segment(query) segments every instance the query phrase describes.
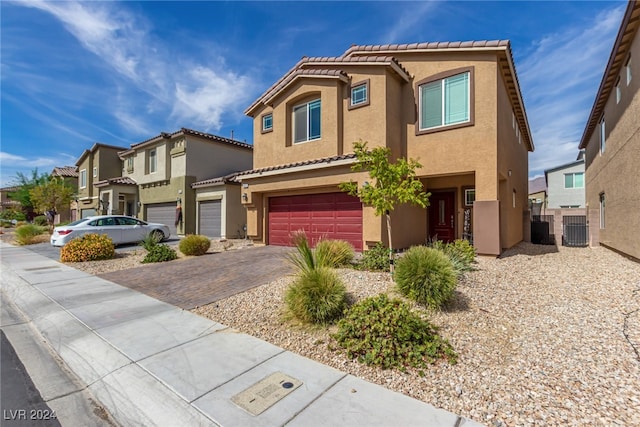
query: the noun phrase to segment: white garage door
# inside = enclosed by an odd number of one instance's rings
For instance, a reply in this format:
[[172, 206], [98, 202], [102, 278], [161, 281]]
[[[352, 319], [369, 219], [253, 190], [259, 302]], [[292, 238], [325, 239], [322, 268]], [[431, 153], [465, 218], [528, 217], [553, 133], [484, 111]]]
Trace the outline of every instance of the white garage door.
[[81, 218], [85, 218], [98, 215], [96, 209], [82, 209], [81, 212]]
[[221, 200], [214, 200], [212, 201], [203, 201], [199, 203], [199, 234], [212, 238], [220, 238], [222, 234], [221, 231]]
[[175, 236], [177, 235], [175, 224], [176, 206], [176, 202], [171, 202], [167, 203], [160, 203], [147, 205], [146, 212], [146, 222], [160, 223], [169, 226], [172, 235]]

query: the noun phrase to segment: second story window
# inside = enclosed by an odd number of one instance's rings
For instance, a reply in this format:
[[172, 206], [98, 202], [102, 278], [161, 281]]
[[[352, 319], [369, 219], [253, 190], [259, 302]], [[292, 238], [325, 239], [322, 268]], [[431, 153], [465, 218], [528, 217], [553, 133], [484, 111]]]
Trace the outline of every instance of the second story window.
[[584, 172], [578, 172], [576, 173], [568, 173], [564, 175], [565, 179], [565, 189], [578, 188], [584, 188]]
[[79, 187], [82, 188], [86, 188], [87, 184], [87, 173], [86, 169], [84, 169], [80, 171], [79, 178]]
[[128, 172], [132, 172], [134, 170], [134, 166], [133, 157], [128, 157], [126, 161], [126, 167]]
[[629, 56], [629, 58], [627, 60], [625, 68], [626, 68], [626, 82], [627, 86], [629, 85], [632, 79], [631, 60], [631, 56]]
[[600, 142], [600, 152], [602, 155], [605, 151], [606, 145], [605, 124], [605, 120], [604, 117], [603, 117], [600, 122], [600, 136], [599, 134]]
[[617, 104], [620, 102], [621, 98], [621, 92], [620, 83], [620, 79], [618, 78], [615, 85], [616, 103]]
[[369, 80], [358, 83], [351, 87], [350, 98], [350, 103], [349, 108], [355, 108], [364, 106], [369, 105]]
[[93, 170], [93, 176], [95, 179], [98, 175], [97, 171], [97, 167], [94, 167]]
[[293, 125], [294, 143], [300, 143], [318, 139], [321, 137], [321, 102], [319, 99], [293, 107]]
[[270, 114], [266, 114], [262, 116], [262, 133], [272, 132], [273, 128], [273, 116], [270, 112]]
[[155, 148], [148, 151], [148, 172], [151, 173], [155, 173], [157, 169], [157, 152]]
[[470, 72], [465, 72], [442, 79], [429, 82], [419, 86], [419, 130], [427, 130], [452, 125], [468, 122], [470, 121]]

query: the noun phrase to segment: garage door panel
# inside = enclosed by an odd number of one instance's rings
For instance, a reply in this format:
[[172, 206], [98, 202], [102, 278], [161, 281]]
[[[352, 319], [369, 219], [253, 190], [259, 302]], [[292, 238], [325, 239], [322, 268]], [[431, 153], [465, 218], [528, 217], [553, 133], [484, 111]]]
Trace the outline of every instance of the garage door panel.
[[198, 220], [199, 226], [199, 234], [212, 238], [220, 238], [222, 235], [222, 219], [221, 200], [212, 200], [210, 201], [203, 201], [199, 202], [199, 216]]
[[177, 235], [177, 231], [175, 225], [176, 202], [171, 202], [167, 203], [147, 204], [146, 211], [146, 218], [147, 222], [151, 222], [163, 224], [168, 226], [172, 235]]
[[362, 204], [358, 199], [343, 193], [328, 193], [324, 194], [300, 195], [269, 198], [269, 213], [268, 217], [269, 237], [269, 245], [291, 245], [290, 234], [301, 230], [305, 232], [313, 245], [321, 238], [348, 240], [357, 250], [362, 250]]

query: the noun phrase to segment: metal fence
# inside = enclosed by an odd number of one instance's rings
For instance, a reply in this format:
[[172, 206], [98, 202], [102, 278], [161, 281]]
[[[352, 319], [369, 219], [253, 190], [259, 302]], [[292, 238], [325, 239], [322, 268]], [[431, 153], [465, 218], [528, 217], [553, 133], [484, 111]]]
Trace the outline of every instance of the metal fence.
[[586, 217], [587, 216], [581, 215], [562, 216], [563, 226], [562, 244], [565, 246], [576, 247], [583, 247], [588, 246], [588, 227]]

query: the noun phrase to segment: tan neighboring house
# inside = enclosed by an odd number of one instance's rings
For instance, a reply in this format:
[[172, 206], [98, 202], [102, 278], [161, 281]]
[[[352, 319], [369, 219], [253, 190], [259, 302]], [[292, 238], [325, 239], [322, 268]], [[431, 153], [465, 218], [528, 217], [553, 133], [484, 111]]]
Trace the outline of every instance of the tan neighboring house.
[[541, 176], [528, 181], [528, 191], [529, 193], [528, 197], [529, 201], [532, 211], [532, 215], [544, 215], [541, 213], [547, 205], [547, 185], [545, 176]]
[[95, 143], [90, 149], [84, 151], [76, 163], [78, 174], [78, 185], [77, 200], [78, 218], [84, 218], [95, 215], [111, 213], [113, 209], [113, 205], [109, 204], [109, 200], [100, 196], [100, 188], [96, 187], [96, 183], [121, 175], [122, 163], [117, 153], [127, 148], [99, 143]]
[[370, 148], [381, 146], [390, 148], [394, 157], [416, 158], [424, 165], [417, 173], [431, 196], [429, 209], [403, 205], [392, 212], [394, 247], [401, 248], [424, 243], [431, 236], [445, 241], [469, 236], [480, 254], [495, 255], [527, 238], [529, 227], [528, 194], [528, 155], [534, 148], [508, 40], [368, 46], [353, 46], [339, 57], [303, 58], [245, 111], [254, 121], [254, 170], [243, 172], [236, 178], [242, 182], [243, 202], [247, 208], [248, 234], [252, 239], [269, 244], [288, 245], [290, 232], [303, 229], [315, 240], [323, 236], [348, 240], [360, 251], [378, 242], [386, 242], [386, 227], [382, 218], [374, 216], [374, 209], [339, 191], [338, 184], [351, 180], [367, 186], [368, 173], [353, 173], [350, 168], [354, 161], [352, 142], [360, 140], [367, 141]]
[[16, 210], [21, 211], [21, 204], [19, 201], [11, 199], [8, 195], [16, 191], [21, 187], [15, 186], [10, 187], [6, 187], [0, 188], [0, 207], [2, 211], [9, 209], [13, 209]]
[[[222, 223], [211, 224], [210, 221], [220, 221], [236, 215], [240, 217], [245, 213], [238, 200], [236, 209], [231, 206], [240, 196], [238, 185], [223, 185], [219, 192], [210, 193], [198, 189], [206, 188], [206, 184], [192, 187], [194, 183], [228, 175], [235, 172], [252, 168], [253, 156], [253, 147], [245, 143], [189, 129], [183, 128], [173, 133], [164, 133], [142, 142], [135, 144], [119, 153], [122, 163], [122, 174], [116, 180], [104, 183], [101, 191], [108, 195], [113, 204], [116, 200], [127, 210], [135, 207], [137, 216], [148, 221], [169, 225], [172, 235], [201, 233], [213, 237], [226, 237], [227, 225]], [[135, 191], [131, 193], [123, 193], [124, 188], [130, 184]], [[232, 210], [225, 210], [223, 215], [223, 206]], [[237, 192], [237, 197], [229, 193]]]
[[[78, 189], [78, 170], [76, 166], [64, 166], [62, 167], [54, 167], [50, 175], [52, 177], [58, 177], [62, 179], [75, 190], [76, 194]], [[78, 201], [75, 199], [71, 201], [69, 208], [57, 213], [54, 223], [58, 224], [62, 222], [70, 222], [75, 221], [78, 217]]]
[[589, 222], [590, 246], [602, 245], [640, 260], [640, 188], [637, 169], [640, 162], [640, 38], [638, 30], [640, 26], [640, 2], [629, 1], [622, 21], [579, 147], [586, 150], [585, 177], [586, 202]]

